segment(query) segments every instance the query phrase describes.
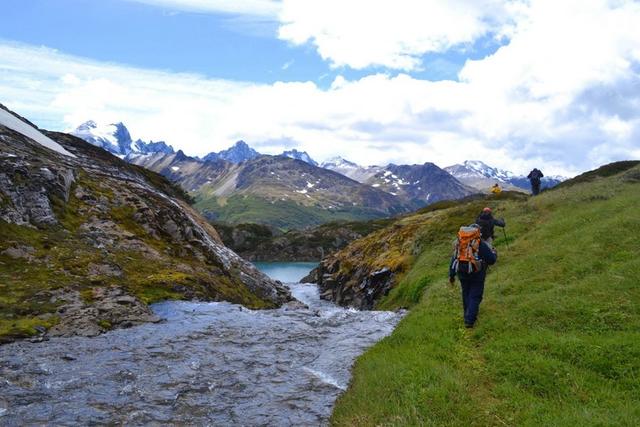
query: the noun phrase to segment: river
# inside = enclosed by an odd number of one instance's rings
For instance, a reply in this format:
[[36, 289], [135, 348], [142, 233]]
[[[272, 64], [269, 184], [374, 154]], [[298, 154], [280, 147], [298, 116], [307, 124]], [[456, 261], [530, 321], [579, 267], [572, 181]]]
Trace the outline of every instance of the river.
[[[341, 308], [320, 299], [314, 284], [289, 283], [293, 295], [310, 308], [253, 311], [231, 303], [169, 302], [155, 304], [152, 309], [166, 321], [113, 331], [94, 338], [54, 338], [42, 343], [21, 342], [0, 346], [0, 425], [15, 426], [39, 424], [54, 425], [118, 424], [135, 425], [224, 425], [275, 426], [326, 425], [337, 396], [348, 386], [351, 364], [365, 349], [391, 332], [400, 319], [400, 314], [389, 312], [364, 312]], [[294, 263], [259, 265], [262, 270], [276, 279], [298, 280], [314, 266]]]

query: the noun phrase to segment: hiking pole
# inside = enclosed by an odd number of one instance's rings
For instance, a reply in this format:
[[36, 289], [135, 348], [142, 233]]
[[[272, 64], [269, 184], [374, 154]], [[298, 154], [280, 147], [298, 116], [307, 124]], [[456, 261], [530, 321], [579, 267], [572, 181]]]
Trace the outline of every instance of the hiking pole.
[[505, 239], [505, 242], [508, 249], [510, 250], [508, 242], [508, 238], [507, 237], [505, 228], [507, 227], [502, 227]]

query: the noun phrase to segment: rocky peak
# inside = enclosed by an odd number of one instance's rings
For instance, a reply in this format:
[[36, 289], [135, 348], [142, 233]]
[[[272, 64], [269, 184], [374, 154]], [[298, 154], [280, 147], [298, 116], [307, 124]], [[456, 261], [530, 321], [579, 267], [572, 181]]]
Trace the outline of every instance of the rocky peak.
[[261, 155], [253, 149], [244, 141], [240, 140], [235, 143], [231, 148], [222, 151], [218, 153], [219, 157], [224, 160], [228, 161], [232, 163], [241, 163], [245, 161], [253, 159]]
[[297, 149], [293, 149], [291, 150], [285, 151], [282, 153], [282, 157], [283, 156], [294, 159], [303, 161], [314, 166], [318, 166], [318, 163], [311, 158], [309, 154], [305, 151], [298, 151]]
[[175, 152], [172, 146], [167, 144], [163, 141], [159, 141], [155, 142], [154, 141], [146, 142], [140, 139], [139, 139], [134, 142], [133, 147], [134, 147], [133, 152], [139, 154], [149, 154], [158, 153], [171, 154], [175, 153]]
[[76, 128], [76, 131], [88, 131], [92, 129], [95, 129], [97, 126], [96, 122], [92, 120], [90, 120], [83, 123]]
[[178, 150], [176, 153], [174, 160], [175, 161], [181, 161], [190, 160], [191, 158], [184, 153], [183, 150]]
[[153, 142], [155, 141], [146, 142], [140, 139], [133, 141], [130, 133], [127, 127], [122, 122], [103, 124], [90, 120], [83, 123], [70, 133], [96, 146], [100, 147], [121, 158], [129, 158], [134, 156], [158, 153], [173, 154], [174, 148], [163, 141]]
[[331, 167], [350, 167], [357, 168], [360, 166], [355, 163], [343, 158], [339, 156], [335, 156], [326, 160], [326, 161], [322, 162], [321, 167], [328, 169], [331, 169]]
[[241, 163], [245, 161], [253, 159], [261, 155], [257, 151], [251, 148], [247, 143], [242, 140], [239, 140], [231, 147], [225, 150], [218, 152], [212, 152], [204, 156], [201, 160], [213, 162], [220, 160], [224, 160], [233, 163]]
[[216, 152], [211, 152], [201, 158], [203, 161], [208, 162], [215, 162], [221, 159], [218, 153]]
[[102, 148], [117, 156], [123, 157], [131, 153], [133, 150], [132, 146], [133, 142], [130, 134], [127, 128], [122, 122], [114, 123], [108, 123], [102, 124], [92, 120], [86, 121], [70, 133], [94, 145]]

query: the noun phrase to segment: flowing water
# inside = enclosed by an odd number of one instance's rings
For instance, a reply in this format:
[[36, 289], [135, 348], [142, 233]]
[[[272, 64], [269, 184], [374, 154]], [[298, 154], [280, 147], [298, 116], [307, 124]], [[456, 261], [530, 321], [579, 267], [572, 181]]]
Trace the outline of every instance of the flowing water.
[[[325, 425], [336, 398], [347, 387], [352, 361], [368, 347], [392, 331], [400, 318], [400, 314], [388, 312], [363, 312], [341, 308], [319, 299], [315, 285], [292, 283], [290, 287], [294, 296], [310, 308], [253, 311], [230, 303], [167, 302], [154, 305], [154, 311], [166, 321], [108, 333], [95, 338], [55, 338], [43, 343], [21, 342], [0, 346], [0, 425], [17, 426], [38, 424], [59, 425], [114, 424], [139, 425], [264, 425], [275, 426]], [[306, 265], [294, 274], [297, 281], [310, 269]], [[272, 265], [275, 270], [260, 266], [276, 278], [278, 266]]]
[[264, 273], [273, 279], [278, 280], [284, 283], [297, 283], [303, 278], [314, 268], [318, 266], [318, 263], [308, 262], [255, 262], [255, 266]]

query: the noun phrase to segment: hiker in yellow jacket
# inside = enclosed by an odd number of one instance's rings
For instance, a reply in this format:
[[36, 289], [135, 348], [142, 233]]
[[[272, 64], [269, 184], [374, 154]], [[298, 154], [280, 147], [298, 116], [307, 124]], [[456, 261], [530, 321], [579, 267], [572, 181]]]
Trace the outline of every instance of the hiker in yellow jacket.
[[492, 190], [490, 190], [492, 194], [497, 196], [501, 194], [502, 190], [498, 183], [495, 183], [491, 189]]

